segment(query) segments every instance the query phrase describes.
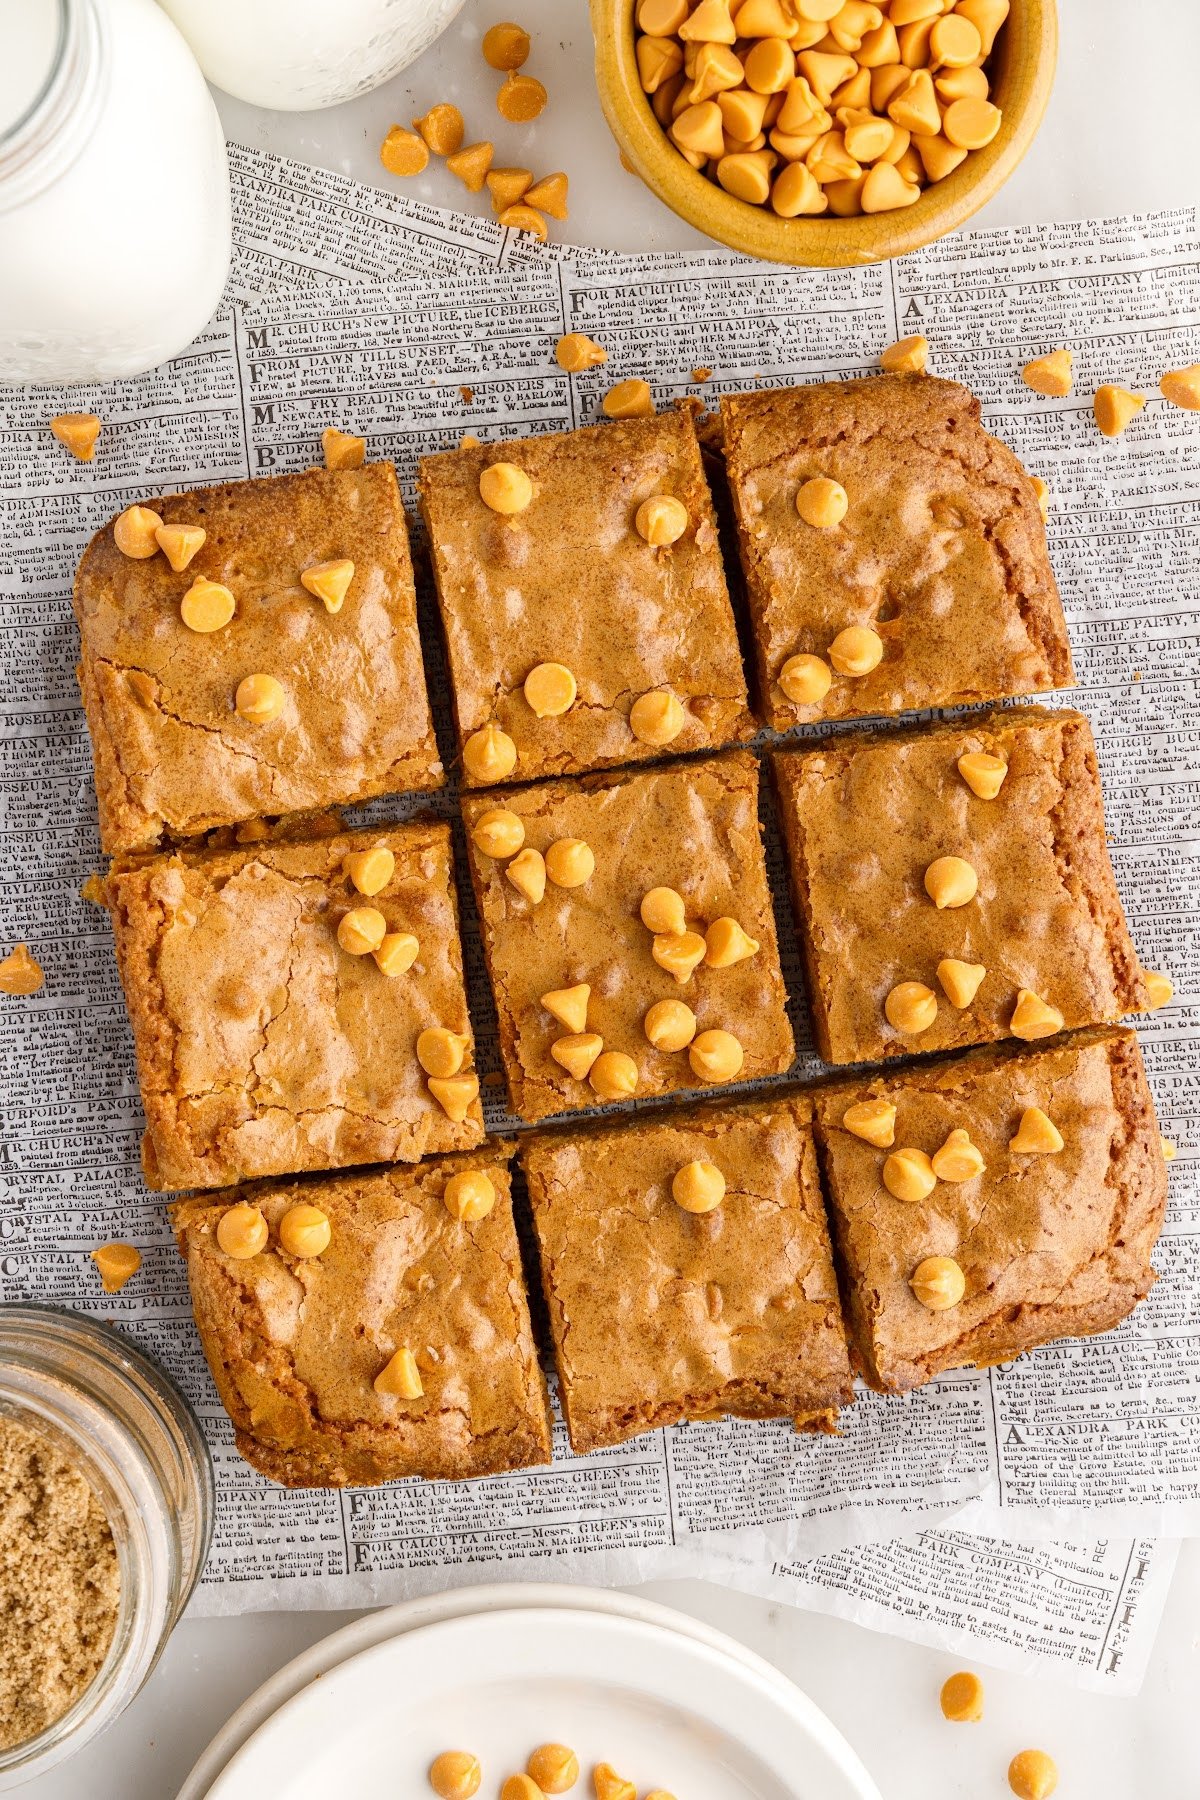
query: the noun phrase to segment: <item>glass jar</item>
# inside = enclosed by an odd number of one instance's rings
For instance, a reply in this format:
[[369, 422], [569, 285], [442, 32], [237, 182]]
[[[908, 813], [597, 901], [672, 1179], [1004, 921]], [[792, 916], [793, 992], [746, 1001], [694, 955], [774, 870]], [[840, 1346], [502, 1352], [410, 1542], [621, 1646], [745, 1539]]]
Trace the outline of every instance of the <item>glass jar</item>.
[[279, 110], [310, 110], [335, 105], [375, 88], [408, 65], [436, 39], [459, 11], [465, 0], [321, 0], [160, 0], [189, 42], [207, 77], [220, 89], [251, 104]]
[[213, 1474], [206, 1443], [191, 1409], [162, 1370], [117, 1330], [78, 1314], [43, 1305], [7, 1304], [0, 1308], [0, 1411], [55, 1443], [82, 1471], [108, 1517], [120, 1573], [120, 1599], [112, 1644], [97, 1676], [72, 1707], [40, 1735], [0, 1752], [0, 1792], [38, 1776], [83, 1746], [123, 1710], [148, 1678], [201, 1573], [210, 1543], [214, 1508]]
[[0, 91], [0, 382], [65, 383], [119, 378], [149, 369], [183, 350], [201, 331], [221, 299], [231, 248], [229, 184], [223, 132], [211, 95], [185, 42], [153, 0], [4, 0]]

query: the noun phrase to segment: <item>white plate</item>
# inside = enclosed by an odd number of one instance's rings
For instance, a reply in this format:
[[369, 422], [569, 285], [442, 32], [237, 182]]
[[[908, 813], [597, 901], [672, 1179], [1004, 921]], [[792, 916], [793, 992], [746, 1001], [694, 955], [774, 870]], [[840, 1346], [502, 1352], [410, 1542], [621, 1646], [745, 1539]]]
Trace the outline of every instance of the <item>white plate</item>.
[[523, 1762], [531, 1746], [550, 1737], [573, 1743], [586, 1765], [608, 1759], [640, 1787], [665, 1786], [685, 1800], [878, 1800], [877, 1792], [840, 1736], [805, 1696], [766, 1665], [662, 1625], [592, 1609], [593, 1595], [584, 1595], [585, 1611], [542, 1605], [474, 1612], [411, 1629], [339, 1662], [280, 1706], [234, 1756], [208, 1791], [212, 1800], [328, 1800], [329, 1792], [353, 1792], [359, 1800], [429, 1800], [425, 1771], [439, 1749], [471, 1747], [484, 1759], [487, 1794]]

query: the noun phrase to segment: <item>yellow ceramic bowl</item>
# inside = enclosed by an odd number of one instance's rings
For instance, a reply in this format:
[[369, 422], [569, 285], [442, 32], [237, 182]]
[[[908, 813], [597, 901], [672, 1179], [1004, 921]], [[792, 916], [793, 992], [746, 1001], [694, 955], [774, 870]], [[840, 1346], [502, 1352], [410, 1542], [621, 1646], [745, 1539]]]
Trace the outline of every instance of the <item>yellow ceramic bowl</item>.
[[1003, 113], [1002, 126], [990, 146], [972, 153], [951, 175], [924, 190], [919, 201], [902, 210], [867, 216], [781, 219], [768, 207], [758, 207], [736, 199], [684, 161], [660, 126], [640, 85], [635, 55], [634, 17], [637, 0], [590, 0], [600, 100], [617, 144], [651, 190], [678, 215], [727, 247], [757, 258], [783, 263], [817, 266], [857, 265], [901, 255], [959, 228], [993, 196], [1015, 168], [1034, 137], [1049, 98], [1057, 54], [1056, 0], [1014, 0], [991, 61], [992, 97]]

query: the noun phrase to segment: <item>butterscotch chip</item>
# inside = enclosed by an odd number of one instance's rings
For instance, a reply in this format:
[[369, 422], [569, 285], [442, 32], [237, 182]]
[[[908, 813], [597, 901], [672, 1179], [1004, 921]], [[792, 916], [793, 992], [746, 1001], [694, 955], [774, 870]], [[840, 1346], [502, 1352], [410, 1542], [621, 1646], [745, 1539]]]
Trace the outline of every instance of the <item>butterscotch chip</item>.
[[505, 208], [499, 215], [499, 224], [508, 229], [529, 232], [543, 242], [547, 241], [548, 231], [544, 217], [538, 210], [526, 204], [516, 203]]
[[556, 345], [555, 358], [561, 368], [571, 374], [604, 364], [607, 360], [607, 350], [584, 333], [572, 332], [559, 338]]
[[0, 961], [0, 992], [13, 996], [30, 995], [39, 991], [43, 986], [45, 977], [41, 967], [31, 954], [26, 945], [22, 943]]
[[1171, 1163], [1177, 1157], [1177, 1146], [1173, 1140], [1160, 1136], [1160, 1149], [1164, 1163]]
[[490, 169], [486, 176], [486, 184], [492, 199], [493, 211], [500, 216], [509, 208], [519, 203], [533, 182], [532, 172], [523, 168], [508, 166]]
[[578, 1757], [569, 1747], [554, 1742], [537, 1747], [527, 1760], [527, 1772], [544, 1795], [558, 1796], [569, 1791], [579, 1779], [580, 1767]]
[[509, 863], [504, 872], [506, 878], [535, 906], [544, 898], [547, 876], [546, 862], [541, 853], [531, 847], [526, 847]]
[[184, 624], [195, 633], [208, 634], [221, 630], [230, 622], [236, 610], [235, 597], [227, 587], [198, 575], [192, 585], [183, 596], [180, 605], [180, 615]]
[[716, 1084], [734, 1080], [741, 1071], [744, 1060], [743, 1048], [738, 1038], [725, 1029], [717, 1028], [704, 1031], [693, 1040], [688, 1050], [689, 1062], [693, 1073], [703, 1082]]
[[1162, 395], [1170, 404], [1188, 410], [1200, 410], [1200, 362], [1181, 369], [1164, 373], [1159, 384]]
[[269, 1241], [269, 1226], [259, 1207], [243, 1202], [231, 1206], [221, 1214], [216, 1227], [217, 1244], [223, 1253], [237, 1260], [245, 1260], [260, 1254]]
[[[405, 1346], [396, 1350], [374, 1379], [373, 1386], [377, 1393], [408, 1400], [422, 1398], [424, 1390], [418, 1365], [411, 1350]], [[436, 1792], [471, 1793], [476, 1789], [460, 1785], [456, 1788], [435, 1788]]]
[[413, 126], [431, 152], [439, 156], [448, 157], [461, 149], [464, 136], [464, 123], [461, 111], [451, 103], [441, 103], [431, 108], [424, 116], [413, 120]]
[[374, 960], [381, 973], [388, 978], [396, 977], [412, 968], [418, 957], [420, 950], [419, 940], [413, 933], [401, 932], [386, 933], [378, 947], [372, 952]]
[[729, 968], [756, 955], [760, 947], [759, 942], [747, 934], [736, 919], [725, 916], [717, 919], [709, 926], [705, 935], [706, 947], [705, 960], [708, 966], [715, 968]]
[[880, 1148], [890, 1148], [895, 1141], [896, 1104], [880, 1099], [871, 1099], [852, 1104], [843, 1114], [840, 1121], [843, 1128], [852, 1134]]
[[980, 1678], [972, 1672], [963, 1671], [953, 1674], [944, 1682], [940, 1691], [940, 1706], [944, 1717], [951, 1722], [977, 1722], [983, 1717], [984, 1705], [984, 1688]]
[[809, 706], [820, 704], [828, 693], [832, 682], [832, 673], [829, 665], [820, 657], [806, 652], [788, 657], [779, 673], [779, 684], [787, 698], [797, 705]]
[[1007, 762], [1001, 757], [987, 752], [966, 752], [957, 759], [958, 771], [967, 785], [978, 798], [992, 800], [998, 796], [1008, 772]]
[[879, 359], [881, 368], [889, 373], [923, 373], [927, 366], [929, 348], [928, 339], [918, 334], [904, 338], [889, 346], [882, 352]]
[[523, 123], [536, 119], [544, 109], [548, 98], [547, 90], [541, 82], [532, 76], [510, 72], [498, 93], [496, 104], [501, 116], [510, 122]]
[[689, 980], [693, 972], [705, 959], [707, 948], [706, 940], [698, 932], [686, 930], [678, 933], [661, 933], [655, 935], [651, 948], [654, 961], [673, 976], [680, 985]]
[[689, 523], [687, 509], [680, 500], [671, 495], [657, 494], [640, 503], [635, 516], [635, 526], [639, 535], [652, 547], [663, 548], [672, 545], [682, 537]]
[[348, 879], [357, 891], [367, 897], [373, 897], [382, 891], [392, 879], [395, 871], [395, 857], [392, 851], [383, 845], [374, 845], [367, 849], [350, 853], [346, 858], [343, 865]]
[[464, 185], [472, 194], [482, 191], [493, 160], [494, 146], [490, 141], [481, 141], [465, 147], [447, 157], [447, 167]]
[[549, 991], [541, 996], [541, 1004], [550, 1014], [566, 1027], [569, 1033], [580, 1034], [585, 1031], [588, 1005], [591, 989], [589, 984], [583, 983], [569, 988]]
[[657, 747], [665, 747], [679, 736], [687, 722], [687, 715], [678, 697], [671, 690], [655, 690], [637, 697], [631, 707], [629, 717], [630, 731], [639, 741]]
[[836, 481], [821, 476], [807, 480], [796, 494], [796, 510], [807, 524], [819, 529], [832, 529], [841, 523], [847, 513], [849, 502], [845, 489]]
[[1150, 971], [1143, 971], [1143, 981], [1148, 1009], [1155, 1010], [1169, 1003], [1174, 994], [1173, 984], [1165, 974]]
[[905, 981], [892, 988], [885, 999], [884, 1010], [888, 1022], [895, 1030], [908, 1035], [917, 1035], [929, 1029], [935, 1022], [937, 1015], [937, 997], [925, 984], [913, 981]]
[[1120, 435], [1135, 416], [1144, 408], [1146, 398], [1123, 387], [1105, 384], [1096, 389], [1093, 401], [1093, 412], [1096, 424], [1103, 435], [1113, 437]]
[[174, 573], [181, 573], [187, 568], [206, 540], [207, 534], [204, 528], [184, 523], [159, 524], [155, 531], [155, 539]]
[[965, 1128], [954, 1128], [948, 1135], [944, 1143], [931, 1159], [931, 1166], [938, 1180], [953, 1184], [973, 1180], [985, 1172], [986, 1166], [981, 1153], [971, 1140]]
[[482, 38], [481, 48], [485, 61], [494, 69], [501, 72], [509, 72], [520, 68], [527, 59], [530, 51], [530, 37], [528, 32], [518, 25], [510, 22], [501, 22], [489, 28]]
[[1029, 1041], [1054, 1034], [1063, 1029], [1064, 1023], [1063, 1013], [1030, 990], [1020, 989], [1009, 1027], [1013, 1036]]
[[101, 427], [101, 421], [95, 414], [60, 414], [48, 422], [54, 437], [66, 447], [77, 460], [90, 463], [94, 458], [95, 446]]
[[1053, 397], [1064, 397], [1071, 392], [1073, 381], [1072, 365], [1073, 355], [1072, 350], [1064, 348], [1028, 362], [1022, 370], [1022, 378], [1026, 385], [1040, 394]]
[[548, 879], [557, 886], [568, 890], [579, 887], [589, 881], [595, 870], [595, 857], [588, 843], [578, 839], [564, 839], [551, 844], [545, 853], [545, 868]]
[[463, 1222], [474, 1223], [487, 1216], [492, 1210], [496, 1201], [496, 1189], [489, 1176], [481, 1169], [454, 1174], [447, 1182], [443, 1195], [443, 1202], [450, 1215]]
[[568, 219], [568, 178], [565, 172], [558, 171], [540, 179], [529, 188], [524, 196], [524, 203], [559, 221]]
[[471, 1042], [468, 1038], [441, 1027], [427, 1027], [417, 1036], [416, 1049], [417, 1060], [428, 1075], [439, 1077], [449, 1077], [459, 1074]]
[[577, 684], [572, 671], [561, 663], [547, 662], [536, 665], [525, 679], [523, 690], [526, 700], [538, 718], [558, 717], [566, 713], [577, 698]]
[[829, 646], [828, 653], [829, 662], [837, 673], [847, 677], [860, 678], [872, 672], [883, 660], [884, 646], [879, 634], [869, 627], [852, 626], [840, 631]]
[[936, 1176], [930, 1158], [923, 1152], [911, 1146], [892, 1151], [883, 1164], [882, 1177], [884, 1185], [893, 1196], [905, 1202], [918, 1203], [928, 1198], [936, 1184]]
[[523, 821], [508, 808], [494, 808], [481, 815], [472, 830], [472, 839], [477, 848], [491, 857], [499, 859], [511, 857], [519, 851], [524, 843], [525, 829]]
[[631, 418], [648, 418], [656, 415], [652, 391], [648, 382], [641, 378], [630, 378], [617, 383], [607, 392], [602, 401], [602, 410], [606, 416], [614, 419]]
[[583, 1033], [570, 1035], [557, 1039], [550, 1047], [550, 1055], [578, 1081], [584, 1081], [603, 1049], [603, 1039], [596, 1033]]
[[[619, 1776], [608, 1763], [601, 1763], [596, 1765], [593, 1771], [593, 1783], [597, 1800], [636, 1800], [636, 1788], [634, 1783]], [[713, 5], [713, 0], [701, 0], [701, 11], [704, 7]]]
[[428, 1089], [452, 1123], [461, 1124], [466, 1120], [479, 1095], [479, 1078], [473, 1074], [461, 1074], [450, 1077], [429, 1076], [427, 1083]]
[[286, 693], [282, 685], [275, 677], [265, 674], [253, 674], [243, 678], [235, 691], [235, 707], [238, 714], [249, 722], [258, 724], [269, 723], [281, 714], [286, 704]]
[[686, 928], [686, 910], [683, 898], [675, 889], [663, 886], [651, 889], [644, 895], [639, 909], [641, 921], [652, 934], [682, 935]]
[[1042, 1109], [1035, 1106], [1025, 1108], [1022, 1113], [1018, 1131], [1009, 1141], [1009, 1150], [1018, 1155], [1039, 1154], [1057, 1154], [1063, 1150], [1064, 1140], [1056, 1125]]
[[945, 958], [938, 962], [936, 973], [939, 983], [950, 1002], [957, 1010], [964, 1010], [971, 1005], [987, 973], [985, 965], [967, 963], [955, 958]]
[[155, 555], [159, 548], [156, 533], [163, 523], [161, 516], [148, 507], [132, 505], [119, 514], [113, 523], [113, 536], [117, 549], [124, 555], [133, 559], [146, 559]]
[[1058, 1787], [1058, 1771], [1054, 1760], [1044, 1751], [1033, 1749], [1020, 1752], [1009, 1765], [1008, 1780], [1011, 1790], [1018, 1800], [1048, 1800]]
[[324, 462], [327, 470], [332, 471], [356, 469], [364, 465], [366, 453], [366, 438], [346, 433], [337, 428], [329, 427], [322, 430], [321, 439]]
[[914, 1295], [921, 1304], [932, 1311], [948, 1310], [960, 1304], [965, 1292], [965, 1275], [955, 1259], [941, 1255], [924, 1259], [914, 1271], [909, 1284]]
[[525, 511], [531, 503], [533, 496], [533, 485], [525, 471], [511, 463], [502, 461], [485, 466], [479, 477], [479, 496], [490, 510], [506, 516], [511, 516]]
[[357, 956], [369, 954], [381, 948], [387, 929], [387, 922], [382, 913], [373, 907], [355, 907], [344, 913], [337, 927], [337, 939], [342, 948], [350, 954]]
[[590, 1085], [602, 1099], [613, 1101], [631, 1097], [637, 1090], [639, 1075], [637, 1065], [630, 1055], [617, 1051], [602, 1051], [592, 1064], [588, 1077]]
[[924, 885], [927, 893], [939, 910], [960, 908], [974, 899], [978, 889], [978, 877], [970, 863], [956, 856], [942, 856], [929, 864], [924, 874]]
[[665, 1053], [671, 1053], [683, 1050], [692, 1042], [697, 1030], [697, 1022], [694, 1012], [681, 1001], [666, 999], [654, 1003], [645, 1014], [643, 1028], [647, 1039], [653, 1047]]
[[493, 720], [467, 738], [463, 748], [463, 764], [465, 773], [473, 784], [490, 784], [502, 780], [512, 773], [517, 761], [517, 750], [514, 741]]
[[380, 147], [380, 161], [388, 172], [399, 177], [411, 177], [424, 171], [429, 161], [429, 151], [421, 136], [396, 124], [390, 128]]
[[542, 1789], [527, 1773], [521, 1772], [509, 1776], [504, 1782], [501, 1789], [500, 1800], [542, 1800]]
[[342, 558], [312, 565], [300, 572], [300, 582], [305, 589], [321, 600], [329, 614], [336, 614], [340, 611], [354, 577], [355, 565], [352, 559]]
[[331, 1240], [331, 1226], [328, 1216], [317, 1206], [302, 1202], [290, 1206], [279, 1221], [278, 1234], [281, 1247], [289, 1254], [299, 1259], [310, 1259], [321, 1255], [328, 1247]]
[[107, 1293], [114, 1293], [120, 1290], [125, 1284], [141, 1267], [142, 1259], [140, 1251], [132, 1244], [121, 1242], [111, 1242], [97, 1247], [90, 1254], [100, 1275], [103, 1289]]
[[715, 1210], [723, 1201], [726, 1191], [726, 1179], [720, 1168], [709, 1160], [693, 1160], [679, 1169], [673, 1178], [671, 1190], [673, 1199], [683, 1210], [695, 1214], [704, 1214]]

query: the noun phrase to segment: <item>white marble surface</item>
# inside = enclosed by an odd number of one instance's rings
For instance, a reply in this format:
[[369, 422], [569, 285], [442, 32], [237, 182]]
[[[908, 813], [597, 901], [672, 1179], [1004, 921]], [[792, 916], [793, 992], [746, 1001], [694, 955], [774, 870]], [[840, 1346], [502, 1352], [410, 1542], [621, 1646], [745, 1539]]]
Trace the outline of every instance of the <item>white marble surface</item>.
[[[1195, 1800], [1200, 1793], [1200, 1739], [1193, 1714], [1200, 1687], [1200, 1543], [1186, 1545], [1149, 1676], [1140, 1698], [1121, 1700], [1077, 1692], [1059, 1684], [987, 1672], [988, 1716], [980, 1727], [950, 1729], [939, 1718], [936, 1690], [957, 1659], [696, 1582], [657, 1583], [645, 1591], [737, 1636], [793, 1676], [838, 1723], [871, 1768], [889, 1800], [983, 1800], [1004, 1794], [1007, 1758], [1029, 1743], [1052, 1750], [1062, 1769], [1060, 1800]], [[228, 135], [373, 180], [381, 178], [376, 150], [387, 126], [446, 98], [464, 106], [473, 136], [494, 135], [499, 161], [570, 172], [571, 220], [557, 231], [573, 241], [626, 249], [689, 247], [703, 242], [621, 171], [594, 98], [584, 0], [469, 0], [457, 24], [421, 62], [373, 95], [321, 115], [268, 114], [221, 99]], [[1059, 77], [1045, 128], [1017, 174], [980, 218], [981, 225], [1111, 214], [1200, 201], [1200, 117], [1195, 80], [1200, 61], [1200, 0], [1061, 0], [1063, 40]], [[293, 1613], [182, 1625], [148, 1687], [106, 1738], [83, 1758], [23, 1790], [37, 1800], [166, 1800], [225, 1717], [272, 1671], [352, 1615]], [[473, 48], [483, 28], [515, 10], [536, 38], [530, 69], [547, 81], [552, 103], [534, 127], [509, 127], [493, 112], [494, 79]], [[460, 186], [439, 168], [411, 188], [435, 205], [473, 204]]]

